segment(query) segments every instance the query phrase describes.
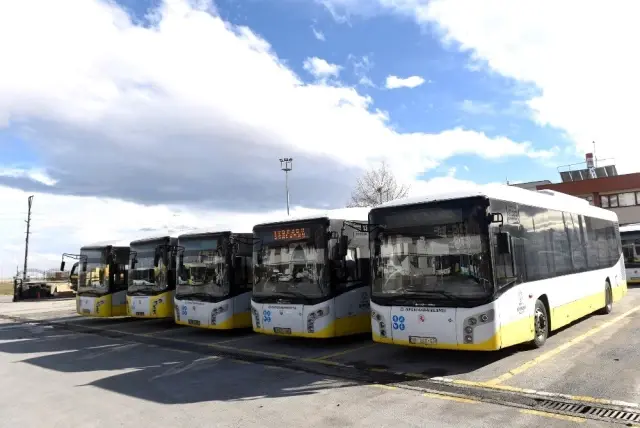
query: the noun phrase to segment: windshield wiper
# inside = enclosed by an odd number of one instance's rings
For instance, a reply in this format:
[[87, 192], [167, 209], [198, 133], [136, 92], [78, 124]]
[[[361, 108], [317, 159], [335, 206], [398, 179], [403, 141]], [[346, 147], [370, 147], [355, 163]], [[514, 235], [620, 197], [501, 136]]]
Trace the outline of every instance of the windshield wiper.
[[428, 295], [434, 295], [432, 294], [443, 296], [450, 300], [455, 302], [459, 304], [463, 303], [463, 299], [460, 298], [446, 291], [440, 290], [430, 290], [426, 291], [412, 292], [407, 292], [407, 294]]
[[427, 292], [430, 293], [441, 295], [446, 297], [449, 299], [458, 303], [462, 302], [462, 299], [446, 291], [442, 290], [431, 290]]
[[192, 298], [197, 299], [201, 299], [212, 300], [218, 297], [222, 297], [222, 295], [218, 296], [206, 293], [199, 292], [195, 293], [188, 293], [184, 294], [178, 293], [176, 294], [181, 298], [188, 299]]

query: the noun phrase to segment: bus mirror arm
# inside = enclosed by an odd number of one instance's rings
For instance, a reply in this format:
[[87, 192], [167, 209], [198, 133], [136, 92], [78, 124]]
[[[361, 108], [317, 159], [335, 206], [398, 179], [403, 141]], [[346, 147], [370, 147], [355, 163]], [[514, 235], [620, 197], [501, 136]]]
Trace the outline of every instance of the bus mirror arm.
[[348, 245], [349, 241], [347, 236], [343, 235], [340, 237], [339, 246], [339, 258], [342, 259], [347, 255], [348, 249]]

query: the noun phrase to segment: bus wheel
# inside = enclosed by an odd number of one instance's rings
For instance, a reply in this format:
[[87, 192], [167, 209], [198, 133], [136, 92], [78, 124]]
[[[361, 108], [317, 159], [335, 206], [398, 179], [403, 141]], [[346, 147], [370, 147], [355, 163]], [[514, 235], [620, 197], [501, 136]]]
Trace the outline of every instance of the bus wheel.
[[549, 325], [548, 314], [545, 306], [543, 302], [537, 299], [535, 306], [534, 317], [534, 325], [535, 337], [532, 344], [535, 348], [539, 348], [543, 346], [548, 338], [549, 332]]
[[613, 301], [612, 292], [611, 286], [608, 280], [605, 283], [605, 305], [599, 312], [599, 313], [604, 315], [609, 314], [612, 312]]

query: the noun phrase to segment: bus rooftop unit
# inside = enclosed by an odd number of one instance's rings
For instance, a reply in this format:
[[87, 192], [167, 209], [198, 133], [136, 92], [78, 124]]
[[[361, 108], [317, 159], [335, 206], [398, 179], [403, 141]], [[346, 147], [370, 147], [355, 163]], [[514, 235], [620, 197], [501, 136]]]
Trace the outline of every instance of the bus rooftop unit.
[[177, 238], [166, 236], [137, 240], [130, 243], [131, 255], [131, 263], [129, 275], [129, 283], [127, 293], [127, 307], [128, 315], [141, 318], [172, 318], [174, 313], [174, 295], [176, 283], [176, 272]]
[[372, 253], [372, 331], [374, 341], [412, 346], [459, 350], [495, 350], [527, 341], [537, 348], [544, 344], [549, 333], [597, 310], [609, 314], [614, 302], [622, 298], [627, 289], [616, 213], [589, 205], [585, 200], [547, 190], [535, 192], [509, 186], [485, 185], [459, 192], [393, 201], [372, 209], [369, 216], [369, 225]]
[[625, 261], [627, 284], [640, 284], [640, 223], [620, 226], [620, 232], [624, 256]]
[[233, 233], [229, 231], [209, 231], [185, 234], [178, 237], [178, 273], [175, 297], [175, 320], [177, 324], [213, 329], [251, 328], [251, 316], [250, 305], [252, 285], [252, 263], [253, 233]]
[[84, 246], [80, 250], [80, 254], [64, 254], [60, 271], [64, 270], [64, 257], [80, 260], [73, 266], [71, 276], [77, 271], [76, 309], [78, 314], [85, 316], [102, 317], [126, 316], [126, 298], [128, 278], [129, 244], [124, 242], [114, 242], [112, 243], [102, 243]]
[[323, 338], [370, 332], [369, 251], [366, 227], [368, 208], [349, 208], [297, 219], [287, 218], [281, 221], [254, 226], [254, 284], [251, 305], [253, 328], [258, 333], [277, 335]]

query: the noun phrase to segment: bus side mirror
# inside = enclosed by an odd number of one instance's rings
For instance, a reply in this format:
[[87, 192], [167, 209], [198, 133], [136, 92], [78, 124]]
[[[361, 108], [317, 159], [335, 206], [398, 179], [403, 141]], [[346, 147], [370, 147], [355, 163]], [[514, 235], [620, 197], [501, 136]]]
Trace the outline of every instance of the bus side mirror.
[[497, 247], [497, 251], [499, 255], [511, 254], [511, 243], [510, 234], [506, 232], [500, 232], [496, 234]]
[[60, 270], [61, 272], [64, 271], [65, 265], [65, 261], [62, 261], [60, 266]]
[[348, 250], [348, 244], [349, 242], [348, 237], [344, 235], [340, 237], [339, 246], [339, 257], [340, 259], [344, 258], [347, 254]]
[[131, 269], [135, 269], [135, 267], [137, 263], [137, 259], [135, 256], [133, 259], [132, 257], [131, 264]]

